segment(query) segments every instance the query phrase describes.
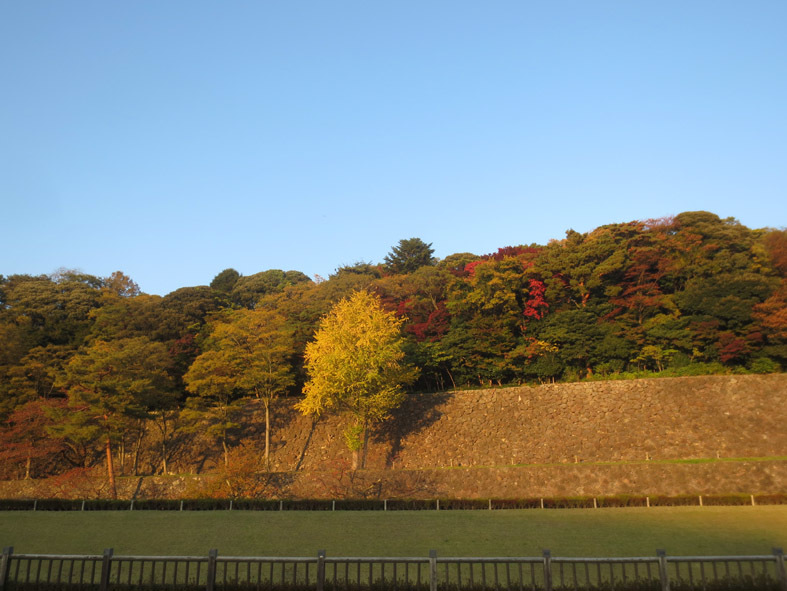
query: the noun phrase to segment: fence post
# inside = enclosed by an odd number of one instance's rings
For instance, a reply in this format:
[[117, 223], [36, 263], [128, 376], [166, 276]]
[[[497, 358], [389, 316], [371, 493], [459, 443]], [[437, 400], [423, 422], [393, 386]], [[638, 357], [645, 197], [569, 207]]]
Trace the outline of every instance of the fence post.
[[217, 548], [209, 550], [208, 559], [207, 577], [206, 586], [206, 591], [214, 591], [216, 574], [216, 563], [218, 552]]
[[325, 573], [325, 562], [326, 550], [318, 550], [317, 577], [317, 591], [324, 591]]
[[1, 591], [5, 588], [8, 575], [10, 571], [10, 567], [11, 557], [13, 553], [13, 546], [4, 547], [2, 551], [2, 555], [0, 558], [0, 591]]
[[437, 551], [433, 549], [429, 551], [430, 578], [430, 591], [437, 591]]
[[111, 565], [111, 561], [113, 554], [113, 548], [108, 548], [103, 550], [102, 566], [100, 578], [100, 591], [107, 591], [109, 584]]
[[669, 576], [667, 567], [667, 563], [666, 552], [664, 549], [657, 549], [657, 553], [659, 564], [659, 575], [661, 586], [662, 591], [670, 591]]
[[552, 591], [552, 580], [551, 557], [551, 551], [545, 548], [543, 551], [544, 579], [544, 585], [545, 591]]
[[776, 568], [777, 574], [780, 580], [780, 584], [782, 591], [787, 591], [787, 572], [785, 568], [785, 558], [783, 549], [779, 547], [772, 548], [772, 551], [776, 560]]

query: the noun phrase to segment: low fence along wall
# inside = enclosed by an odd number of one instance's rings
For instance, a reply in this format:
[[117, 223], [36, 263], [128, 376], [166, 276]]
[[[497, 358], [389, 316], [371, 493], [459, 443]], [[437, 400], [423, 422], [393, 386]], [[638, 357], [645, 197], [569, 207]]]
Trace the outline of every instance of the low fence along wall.
[[787, 504], [787, 493], [767, 495], [721, 495], [635, 496], [525, 498], [487, 499], [470, 498], [396, 499], [278, 499], [259, 498], [211, 499], [204, 498], [175, 500], [171, 499], [114, 500], [102, 499], [81, 500], [77, 499], [0, 499], [0, 511], [218, 511], [399, 511], [569, 509], [597, 509], [641, 507], [732, 506], [782, 505]]
[[341, 589], [354, 590], [481, 591], [487, 590], [548, 591], [567, 589], [649, 589], [665, 591], [684, 589], [760, 589], [787, 590], [784, 552], [776, 547], [770, 555], [738, 556], [696, 556], [670, 557], [661, 549], [652, 557], [584, 558], [552, 556], [548, 549], [539, 557], [439, 557], [434, 550], [426, 557], [329, 557], [323, 550], [313, 557], [222, 557], [214, 549], [206, 556], [115, 556], [111, 548], [98, 555], [63, 555], [17, 554], [9, 547], [4, 549], [0, 563], [0, 590], [63, 588], [107, 591], [134, 587], [152, 589], [241, 589], [337, 591]]

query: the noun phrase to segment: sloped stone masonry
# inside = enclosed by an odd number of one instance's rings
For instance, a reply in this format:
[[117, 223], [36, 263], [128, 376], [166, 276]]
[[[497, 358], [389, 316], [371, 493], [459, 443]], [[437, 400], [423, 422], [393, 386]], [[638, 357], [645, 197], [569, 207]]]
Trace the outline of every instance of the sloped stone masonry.
[[[787, 456], [787, 374], [724, 376], [574, 383], [415, 395], [373, 434], [366, 469], [351, 478], [348, 472], [350, 457], [341, 435], [345, 419], [329, 416], [315, 422], [293, 410], [294, 400], [280, 400], [274, 411], [272, 483], [276, 496], [303, 498], [372, 496], [422, 498], [447, 497], [488, 498], [631, 494], [787, 493], [787, 461], [774, 458]], [[176, 471], [195, 475], [120, 479], [121, 496], [178, 498], [198, 490], [221, 457], [220, 450], [194, 440], [180, 460], [173, 461]], [[247, 434], [261, 444], [265, 430], [261, 406], [253, 404], [247, 409]], [[0, 497], [37, 497], [35, 482], [0, 482]], [[675, 463], [671, 460], [718, 460], [709, 462]]]

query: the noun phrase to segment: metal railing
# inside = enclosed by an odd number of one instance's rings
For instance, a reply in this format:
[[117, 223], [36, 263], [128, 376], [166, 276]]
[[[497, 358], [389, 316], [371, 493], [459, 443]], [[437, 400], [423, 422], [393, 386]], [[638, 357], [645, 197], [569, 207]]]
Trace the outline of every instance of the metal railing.
[[662, 549], [653, 557], [583, 558], [552, 556], [548, 549], [539, 557], [438, 557], [435, 550], [426, 557], [327, 557], [323, 550], [313, 557], [225, 557], [212, 550], [205, 556], [121, 556], [108, 549], [99, 555], [15, 554], [9, 546], [4, 549], [0, 561], [0, 591], [61, 589], [101, 591], [116, 591], [133, 588], [201, 590], [312, 591], [547, 591], [593, 589], [675, 591], [687, 589], [755, 589], [787, 591], [784, 552], [778, 547], [769, 555], [739, 556], [668, 556]]

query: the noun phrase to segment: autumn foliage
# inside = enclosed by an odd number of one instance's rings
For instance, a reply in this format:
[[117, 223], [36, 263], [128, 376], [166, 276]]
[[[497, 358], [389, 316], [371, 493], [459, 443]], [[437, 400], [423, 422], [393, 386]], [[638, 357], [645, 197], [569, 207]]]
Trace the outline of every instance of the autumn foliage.
[[[430, 245], [414, 237], [400, 242], [381, 264], [363, 263], [341, 267], [330, 277], [313, 281], [300, 272], [272, 269], [244, 277], [232, 269], [221, 270], [210, 286], [184, 287], [162, 297], [145, 295], [132, 280], [118, 271], [105, 279], [66, 269], [50, 276], [0, 275], [0, 472], [4, 478], [32, 478], [60, 474], [66, 488], [103, 471], [105, 491], [115, 475], [175, 471], [191, 437], [213, 437], [218, 451], [207, 465], [220, 465], [233, 490], [268, 490], [242, 475], [266, 468], [266, 453], [236, 457], [237, 449], [250, 449], [238, 418], [251, 398], [266, 404], [278, 396], [302, 397], [301, 408], [314, 413], [341, 407], [353, 417], [348, 441], [357, 446], [368, 424], [385, 418], [392, 405], [412, 390], [431, 391], [483, 385], [688, 374], [781, 371], [787, 363], [787, 234], [784, 230], [751, 229], [708, 212], [685, 212], [673, 217], [606, 225], [584, 234], [569, 229], [563, 239], [548, 243], [505, 246], [490, 254], [456, 253], [437, 260]], [[346, 360], [350, 396], [318, 386], [320, 361], [352, 351], [348, 360], [373, 360], [375, 349], [388, 340], [395, 344], [373, 369], [352, 375], [353, 364]], [[374, 385], [368, 392], [386, 405], [362, 404], [360, 382]], [[394, 367], [419, 369], [415, 379], [397, 377]], [[341, 340], [340, 326], [357, 328], [353, 342]], [[278, 418], [272, 417], [259, 429], [264, 443]], [[366, 298], [353, 317], [343, 308], [359, 297]], [[326, 385], [341, 378], [341, 364], [326, 374]], [[362, 326], [373, 310], [386, 322]], [[390, 332], [378, 331], [387, 322]]]

